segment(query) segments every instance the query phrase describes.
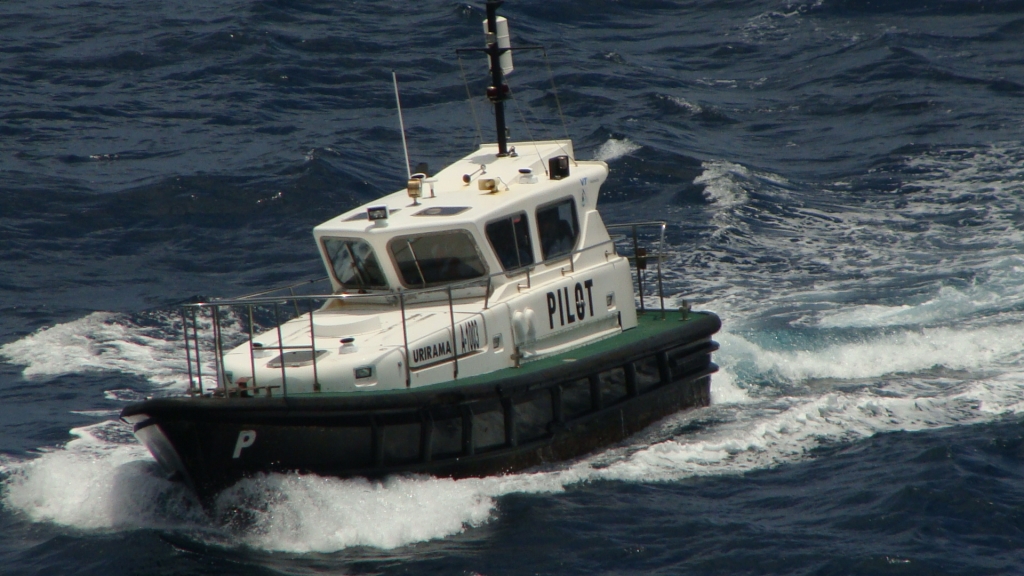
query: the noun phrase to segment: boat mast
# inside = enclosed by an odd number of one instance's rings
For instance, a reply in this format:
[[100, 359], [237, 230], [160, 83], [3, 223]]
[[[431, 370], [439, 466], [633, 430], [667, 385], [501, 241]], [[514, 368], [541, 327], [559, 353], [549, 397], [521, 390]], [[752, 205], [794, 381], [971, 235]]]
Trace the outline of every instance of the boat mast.
[[487, 90], [487, 96], [494, 106], [499, 157], [508, 156], [507, 131], [505, 120], [504, 102], [508, 97], [509, 89], [504, 80], [504, 76], [499, 56], [512, 49], [499, 47], [496, 9], [503, 4], [503, 0], [488, 0], [486, 5], [487, 15], [487, 30], [486, 41], [491, 73], [491, 85]]

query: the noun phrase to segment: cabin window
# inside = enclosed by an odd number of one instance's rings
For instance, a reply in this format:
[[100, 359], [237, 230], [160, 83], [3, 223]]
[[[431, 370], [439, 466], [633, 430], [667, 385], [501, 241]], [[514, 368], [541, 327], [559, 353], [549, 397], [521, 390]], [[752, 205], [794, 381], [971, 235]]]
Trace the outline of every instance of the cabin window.
[[569, 254], [573, 249], [579, 235], [579, 230], [575, 204], [572, 198], [568, 198], [540, 208], [536, 211], [540, 243], [542, 248], [542, 254], [545, 261]]
[[486, 275], [487, 270], [473, 237], [467, 230], [452, 230], [435, 233], [397, 237], [389, 242], [389, 249], [398, 269], [403, 284], [412, 287], [425, 287], [476, 278]]
[[345, 288], [354, 289], [380, 289], [387, 288], [386, 278], [378, 262], [371, 246], [363, 240], [350, 238], [323, 237], [322, 241], [325, 252], [328, 258], [336, 280]]
[[527, 217], [525, 213], [521, 213], [487, 224], [486, 229], [486, 235], [500, 262], [505, 271], [517, 269], [534, 263]]

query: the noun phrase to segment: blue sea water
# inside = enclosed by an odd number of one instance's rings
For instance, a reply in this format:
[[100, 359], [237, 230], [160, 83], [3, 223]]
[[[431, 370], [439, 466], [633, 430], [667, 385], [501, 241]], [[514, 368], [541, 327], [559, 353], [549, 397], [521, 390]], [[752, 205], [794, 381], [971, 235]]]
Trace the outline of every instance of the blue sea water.
[[482, 574], [1024, 574], [1024, 2], [967, 0], [507, 1], [513, 45], [546, 45], [548, 53], [517, 53], [509, 114], [513, 139], [563, 138], [558, 102], [579, 157], [605, 159], [613, 172], [599, 201], [607, 223], [656, 218], [669, 221], [668, 293], [720, 314], [724, 322], [711, 408], [673, 416], [628, 442], [574, 462], [504, 477], [462, 480], [402, 476], [378, 482], [280, 474], [245, 482], [221, 497], [222, 513], [205, 514], [181, 486], [166, 481], [117, 415], [129, 400], [183, 392], [188, 377], [174, 326], [175, 303], [194, 297], [226, 296], [322, 274], [309, 230], [319, 222], [403, 185], [405, 170], [390, 74], [399, 76], [412, 159], [438, 169], [471, 150], [492, 135], [492, 116], [480, 97], [468, 105], [462, 69], [475, 96], [486, 86], [484, 61], [454, 51], [481, 45], [482, 4], [444, 1], [195, 0], [9, 0], [0, 4], [0, 574]]

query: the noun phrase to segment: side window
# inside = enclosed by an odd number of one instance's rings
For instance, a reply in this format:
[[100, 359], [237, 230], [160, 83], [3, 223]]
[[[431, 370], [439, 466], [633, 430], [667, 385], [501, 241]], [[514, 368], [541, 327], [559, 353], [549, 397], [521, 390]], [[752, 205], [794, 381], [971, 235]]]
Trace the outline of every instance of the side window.
[[336, 279], [346, 288], [387, 288], [387, 281], [379, 265], [371, 246], [361, 239], [346, 238], [324, 237], [322, 242]]
[[572, 197], [550, 205], [539, 208], [536, 213], [543, 260], [549, 260], [570, 253], [573, 249], [578, 238], [579, 232], [577, 216], [574, 202]]
[[452, 230], [438, 233], [398, 237], [389, 242], [389, 249], [398, 269], [403, 284], [412, 287], [424, 287], [480, 277], [485, 275], [487, 270], [472, 235], [467, 230]]
[[526, 213], [520, 213], [488, 224], [485, 229], [487, 237], [498, 258], [501, 263], [503, 270], [508, 271], [524, 267], [534, 263], [534, 259]]

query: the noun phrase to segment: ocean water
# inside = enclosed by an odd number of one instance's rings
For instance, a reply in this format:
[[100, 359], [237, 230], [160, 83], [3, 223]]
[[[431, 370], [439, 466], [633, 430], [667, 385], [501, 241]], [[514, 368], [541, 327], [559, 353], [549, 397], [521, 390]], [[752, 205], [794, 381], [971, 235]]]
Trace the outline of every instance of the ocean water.
[[547, 51], [516, 53], [509, 118], [513, 139], [573, 137], [578, 156], [608, 161], [612, 172], [599, 201], [607, 223], [656, 218], [670, 222], [666, 291], [723, 317], [711, 408], [671, 416], [629, 441], [576, 461], [508, 476], [463, 480], [408, 476], [376, 482], [284, 474], [253, 478], [219, 495], [217, 510], [206, 514], [180, 485], [168, 482], [116, 414], [131, 400], [183, 392], [188, 380], [175, 326], [176, 303], [195, 297], [227, 296], [322, 274], [309, 230], [319, 222], [403, 185], [405, 171], [390, 75], [398, 74], [412, 159], [438, 169], [492, 138], [492, 115], [480, 97], [468, 104], [463, 70], [475, 97], [487, 84], [480, 56], [456, 57], [455, 49], [481, 46], [482, 4], [451, 1], [195, 0], [9, 0], [0, 4], [0, 573], [7, 574], [971, 574], [1024, 574], [1024, 3], [1018, 0], [594, 1], [509, 0], [500, 11], [511, 23], [513, 45], [546, 45]]

